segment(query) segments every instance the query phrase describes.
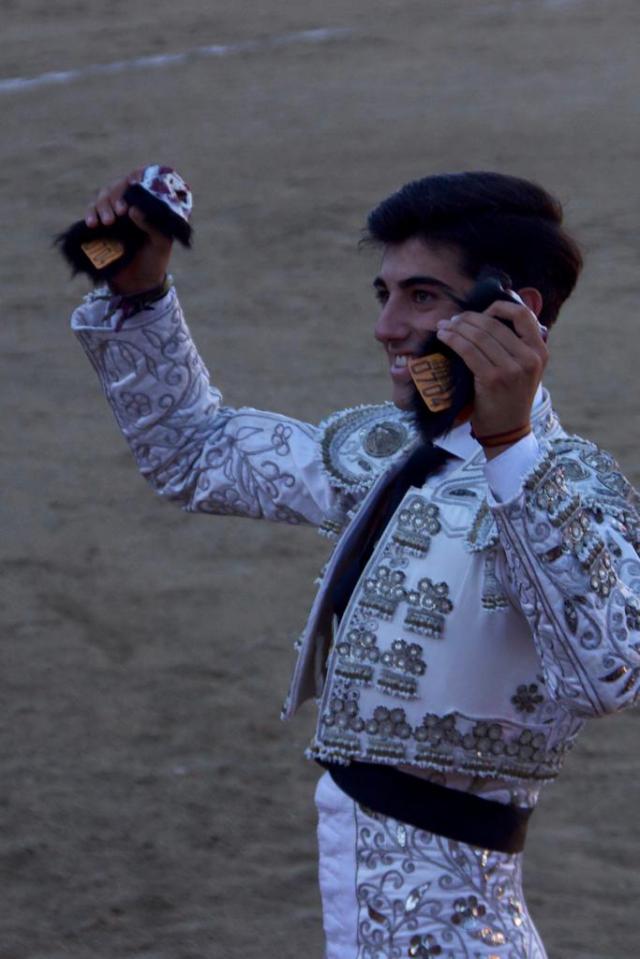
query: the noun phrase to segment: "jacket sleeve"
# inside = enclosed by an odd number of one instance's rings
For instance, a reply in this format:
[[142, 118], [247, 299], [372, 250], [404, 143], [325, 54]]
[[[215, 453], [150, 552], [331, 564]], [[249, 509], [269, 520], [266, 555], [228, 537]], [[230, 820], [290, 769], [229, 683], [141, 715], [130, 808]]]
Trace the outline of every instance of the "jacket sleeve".
[[542, 666], [549, 697], [578, 715], [593, 716], [614, 712], [634, 703], [640, 691], [640, 526], [637, 495], [620, 472], [615, 461], [592, 444], [576, 438], [562, 438], [545, 445], [538, 463], [525, 479], [519, 494], [507, 503], [491, 503], [505, 557], [510, 589], [530, 624]]
[[220, 391], [210, 385], [209, 375], [187, 328], [175, 291], [171, 289], [164, 298], [126, 316], [126, 301], [99, 291], [90, 295], [73, 314], [71, 324], [96, 371], [119, 426], [132, 451], [141, 472], [159, 494], [188, 511], [259, 518], [292, 523], [307, 522], [319, 526], [332, 517], [336, 521], [353, 503], [333, 488], [318, 456], [317, 427], [277, 414], [249, 409], [233, 409], [223, 406]]

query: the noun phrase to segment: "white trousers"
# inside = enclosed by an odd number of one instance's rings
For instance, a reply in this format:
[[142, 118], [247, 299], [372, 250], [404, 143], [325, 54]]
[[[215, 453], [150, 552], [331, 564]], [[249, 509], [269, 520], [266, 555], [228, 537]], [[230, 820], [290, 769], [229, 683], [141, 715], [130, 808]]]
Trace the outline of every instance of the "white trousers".
[[436, 959], [546, 959], [546, 953], [524, 904], [521, 883], [522, 854], [498, 853], [446, 839], [364, 809], [345, 795], [326, 772], [317, 784], [316, 803], [318, 811], [319, 873], [326, 941], [326, 959]]

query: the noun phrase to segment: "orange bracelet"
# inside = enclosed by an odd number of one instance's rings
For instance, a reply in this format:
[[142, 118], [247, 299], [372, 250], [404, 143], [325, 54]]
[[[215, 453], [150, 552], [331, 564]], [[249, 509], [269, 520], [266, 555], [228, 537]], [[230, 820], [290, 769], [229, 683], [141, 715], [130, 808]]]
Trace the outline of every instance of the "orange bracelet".
[[505, 445], [510, 445], [527, 436], [531, 431], [531, 425], [528, 421], [528, 423], [516, 429], [500, 433], [484, 436], [480, 436], [476, 435], [472, 428], [471, 435], [481, 446], [490, 448]]

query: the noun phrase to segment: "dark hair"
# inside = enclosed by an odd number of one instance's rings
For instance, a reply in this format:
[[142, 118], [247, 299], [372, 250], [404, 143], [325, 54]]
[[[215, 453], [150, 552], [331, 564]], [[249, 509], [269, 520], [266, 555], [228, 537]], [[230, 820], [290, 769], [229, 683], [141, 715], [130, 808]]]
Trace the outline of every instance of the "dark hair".
[[537, 184], [520, 178], [492, 172], [465, 172], [430, 176], [409, 183], [380, 203], [368, 216], [366, 240], [383, 245], [400, 243], [416, 236], [431, 244], [441, 244], [457, 248], [462, 254], [462, 269], [473, 279], [486, 267], [496, 268], [509, 276], [514, 289], [530, 286], [538, 289], [544, 299], [540, 320], [547, 326], [553, 325], [562, 304], [574, 289], [583, 261], [579, 246], [562, 227], [563, 213], [560, 202]]

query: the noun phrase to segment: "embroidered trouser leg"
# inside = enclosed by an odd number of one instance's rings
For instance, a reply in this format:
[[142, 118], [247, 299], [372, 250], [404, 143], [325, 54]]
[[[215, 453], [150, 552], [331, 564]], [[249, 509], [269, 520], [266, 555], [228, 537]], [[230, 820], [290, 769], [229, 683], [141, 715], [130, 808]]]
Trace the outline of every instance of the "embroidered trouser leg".
[[431, 959], [546, 959], [546, 953], [524, 904], [521, 881], [522, 856], [489, 851], [449, 840], [363, 809], [346, 796], [325, 772], [319, 782], [315, 797], [319, 816], [320, 882], [326, 943], [326, 959]]

